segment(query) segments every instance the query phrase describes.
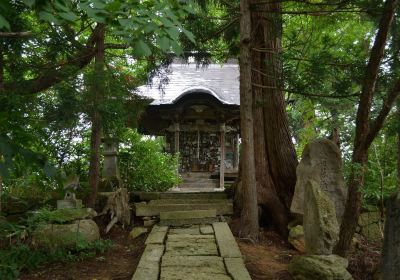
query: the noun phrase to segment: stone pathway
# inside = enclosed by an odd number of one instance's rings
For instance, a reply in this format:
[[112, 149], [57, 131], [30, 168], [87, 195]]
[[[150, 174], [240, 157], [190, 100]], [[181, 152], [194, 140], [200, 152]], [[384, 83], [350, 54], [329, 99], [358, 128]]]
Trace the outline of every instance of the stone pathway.
[[189, 227], [182, 227], [154, 226], [146, 241], [146, 247], [132, 280], [206, 280], [210, 279], [215, 280], [252, 280], [245, 266], [238, 246], [227, 223], [223, 222], [216, 222], [211, 225], [193, 225]]

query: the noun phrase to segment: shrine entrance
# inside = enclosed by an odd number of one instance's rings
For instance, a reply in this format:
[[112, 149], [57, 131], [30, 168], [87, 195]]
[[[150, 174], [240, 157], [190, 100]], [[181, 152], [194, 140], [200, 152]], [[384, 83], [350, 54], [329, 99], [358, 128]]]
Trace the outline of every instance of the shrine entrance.
[[183, 93], [169, 104], [151, 105], [147, 108], [145, 116], [142, 119], [142, 132], [154, 135], [163, 135], [166, 139], [166, 151], [172, 153], [179, 153], [180, 162], [179, 169], [179, 173], [198, 172], [207, 172], [220, 177], [220, 186], [223, 187], [224, 183], [224, 177], [226, 172], [234, 173], [238, 171], [239, 147], [239, 126], [240, 122], [239, 111], [239, 105], [227, 104], [221, 100], [212, 91], [204, 89], [194, 89]]

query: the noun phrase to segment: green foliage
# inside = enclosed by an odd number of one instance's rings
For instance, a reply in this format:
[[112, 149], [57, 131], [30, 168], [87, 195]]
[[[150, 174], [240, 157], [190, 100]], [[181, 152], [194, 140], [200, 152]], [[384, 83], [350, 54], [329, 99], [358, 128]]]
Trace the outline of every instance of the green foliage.
[[83, 242], [82, 241], [77, 244], [75, 248], [68, 250], [62, 250], [60, 249], [47, 251], [35, 250], [22, 243], [11, 246], [8, 250], [0, 250], [0, 279], [9, 280], [17, 279], [21, 270], [30, 270], [49, 262], [66, 261], [79, 261], [85, 258], [96, 256], [96, 253], [102, 253], [111, 246], [111, 240], [99, 240], [91, 243]]
[[61, 209], [53, 210], [46, 208], [42, 208], [29, 217], [27, 222], [30, 227], [35, 227], [39, 224], [54, 223], [61, 224], [75, 220], [83, 218], [87, 213], [86, 209], [82, 208]]
[[152, 138], [140, 135], [140, 134], [133, 130], [128, 130], [123, 137], [124, 146], [120, 149], [119, 158], [121, 176], [125, 186], [130, 190], [155, 191], [165, 191], [172, 187], [180, 182], [180, 179], [178, 173], [178, 157], [163, 152], [163, 142], [161, 138]]

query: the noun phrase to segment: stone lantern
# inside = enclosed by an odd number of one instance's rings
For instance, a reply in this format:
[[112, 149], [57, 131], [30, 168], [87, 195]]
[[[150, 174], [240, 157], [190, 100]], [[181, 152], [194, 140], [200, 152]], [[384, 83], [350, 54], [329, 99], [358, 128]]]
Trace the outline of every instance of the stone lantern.
[[106, 179], [119, 178], [118, 163], [118, 157], [117, 159], [118, 153], [119, 139], [111, 137], [107, 137], [102, 139], [103, 145], [103, 154], [104, 158], [103, 173], [103, 178]]

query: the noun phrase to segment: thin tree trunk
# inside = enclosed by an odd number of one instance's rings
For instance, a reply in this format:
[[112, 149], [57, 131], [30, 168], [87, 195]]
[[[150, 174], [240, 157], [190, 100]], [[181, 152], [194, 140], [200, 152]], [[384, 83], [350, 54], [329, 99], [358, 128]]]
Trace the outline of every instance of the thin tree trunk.
[[395, 113], [397, 117], [397, 139], [396, 138], [397, 144], [397, 191], [400, 191], [400, 98], [398, 98], [396, 104], [396, 113]]
[[370, 120], [372, 102], [378, 75], [379, 68], [384, 52], [389, 32], [393, 19], [396, 8], [398, 4], [398, 0], [387, 0], [384, 5], [384, 9], [382, 17], [379, 24], [379, 29], [373, 45], [363, 81], [356, 121], [356, 133], [354, 143], [354, 148], [352, 158], [352, 165], [348, 183], [348, 196], [339, 235], [339, 241], [334, 251], [337, 255], [346, 256], [356, 229], [361, 208], [362, 200], [361, 190], [364, 185], [365, 170], [368, 159], [368, 151], [369, 147], [379, 131], [394, 101], [398, 94], [397, 81], [388, 96], [378, 116], [370, 127], [371, 118]]
[[254, 153], [253, 122], [252, 103], [251, 66], [251, 17], [248, 0], [241, 0], [240, 5], [240, 93], [240, 100], [241, 104], [240, 108], [241, 120], [242, 148], [242, 183], [243, 201], [241, 217], [241, 236], [253, 240], [258, 240], [259, 230], [258, 216], [257, 197], [255, 172]]
[[104, 25], [101, 34], [97, 37], [96, 44], [97, 46], [95, 60], [95, 78], [96, 80], [93, 85], [91, 89], [92, 99], [93, 97], [92, 104], [93, 106], [91, 114], [92, 129], [91, 133], [90, 148], [89, 180], [89, 186], [91, 191], [88, 203], [88, 206], [94, 208], [96, 202], [99, 182], [100, 178], [100, 154], [102, 130], [102, 124], [101, 115], [98, 107], [104, 94], [104, 89], [101, 84], [101, 81], [97, 81], [97, 79], [101, 78], [104, 70]]

